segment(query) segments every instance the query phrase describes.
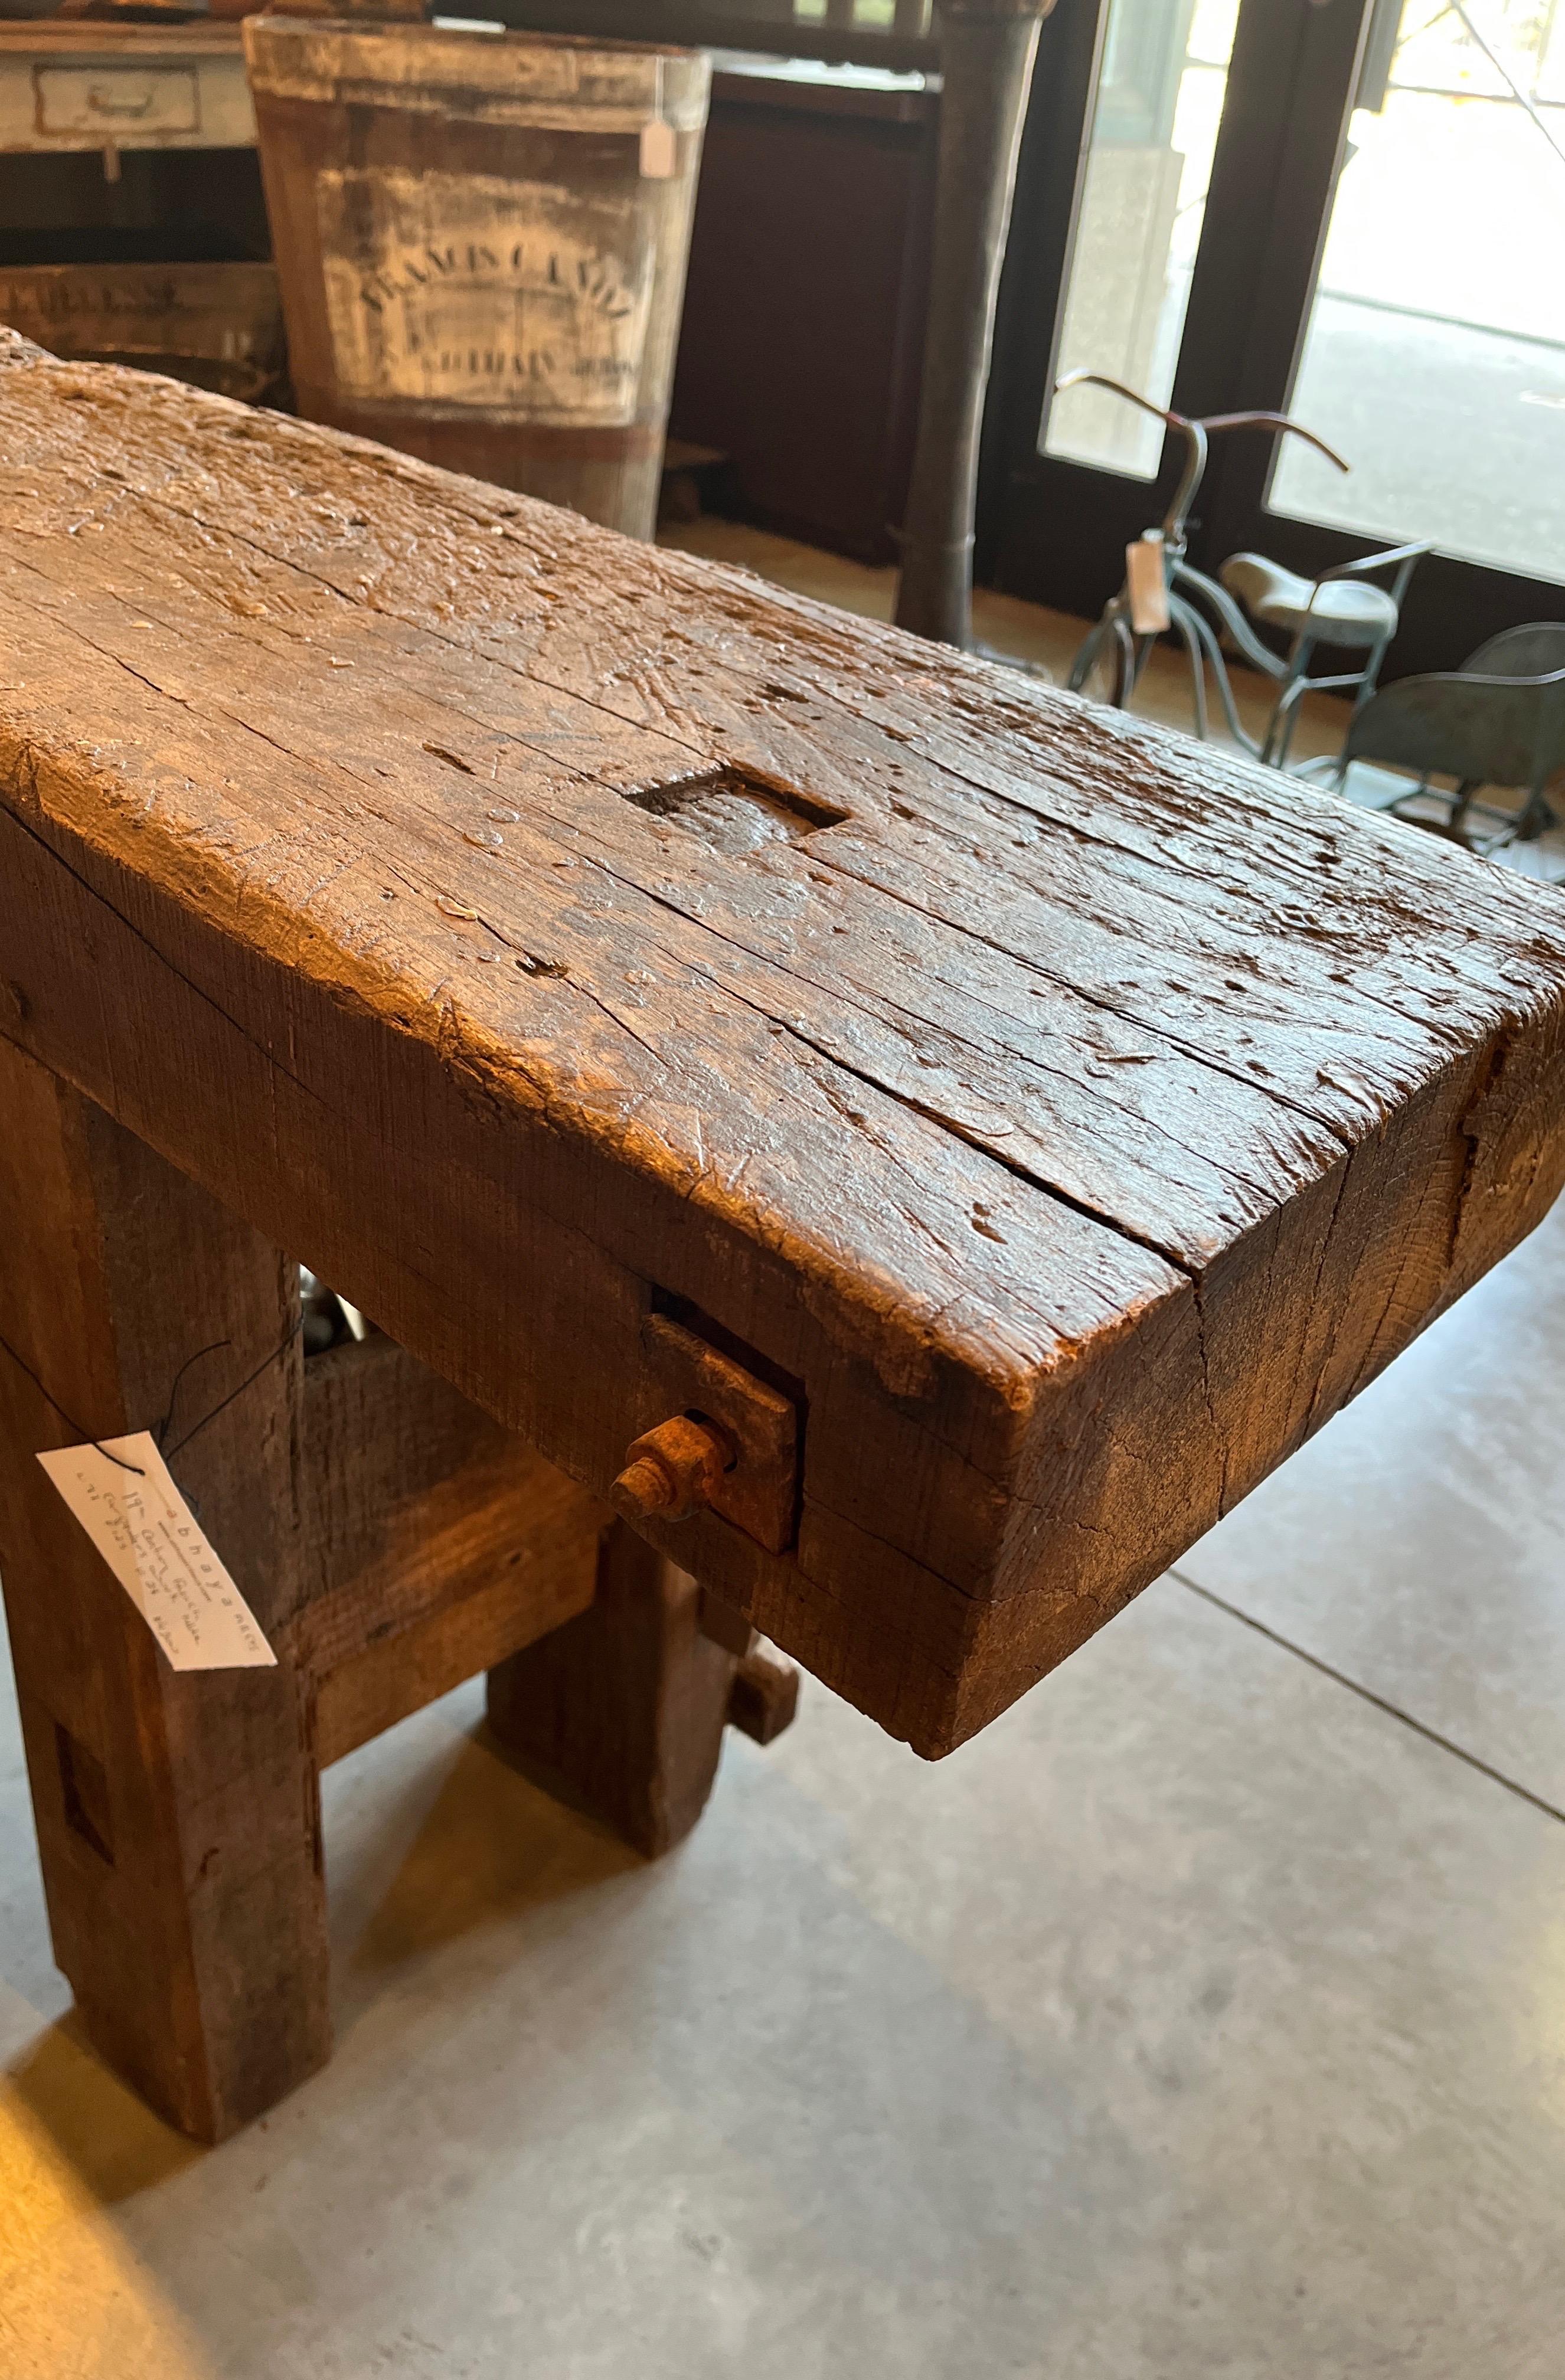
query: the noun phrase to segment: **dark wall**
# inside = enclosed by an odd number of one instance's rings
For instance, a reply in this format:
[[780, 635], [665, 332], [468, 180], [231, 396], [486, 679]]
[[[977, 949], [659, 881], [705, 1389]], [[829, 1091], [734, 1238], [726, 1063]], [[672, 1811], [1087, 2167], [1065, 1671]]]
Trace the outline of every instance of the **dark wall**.
[[673, 436], [719, 449], [730, 458], [722, 509], [821, 546], [872, 562], [892, 561], [911, 466], [927, 287], [938, 100], [883, 77], [872, 87], [724, 72], [714, 78], [671, 423]]
[[266, 260], [271, 250], [257, 157], [252, 150], [145, 151], [121, 151], [119, 180], [106, 181], [100, 152], [0, 156], [0, 263]]

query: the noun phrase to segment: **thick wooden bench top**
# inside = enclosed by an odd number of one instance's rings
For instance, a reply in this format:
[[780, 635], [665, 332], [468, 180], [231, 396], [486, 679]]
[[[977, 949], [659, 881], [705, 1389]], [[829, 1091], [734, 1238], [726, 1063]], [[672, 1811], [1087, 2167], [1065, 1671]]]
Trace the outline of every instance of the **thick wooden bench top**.
[[1291, 782], [969, 660], [334, 434], [126, 372], [56, 365], [13, 339], [0, 368], [0, 1026], [369, 1311], [403, 1343], [600, 1493], [668, 1402], [654, 1319], [673, 1321], [793, 1405], [802, 1453], [782, 1553], [711, 1512], [650, 1535], [828, 1682], [927, 1755], [961, 1742], [1084, 1639], [1351, 1396], [1543, 1214], [1561, 1182], [1565, 907], [1557, 894]]

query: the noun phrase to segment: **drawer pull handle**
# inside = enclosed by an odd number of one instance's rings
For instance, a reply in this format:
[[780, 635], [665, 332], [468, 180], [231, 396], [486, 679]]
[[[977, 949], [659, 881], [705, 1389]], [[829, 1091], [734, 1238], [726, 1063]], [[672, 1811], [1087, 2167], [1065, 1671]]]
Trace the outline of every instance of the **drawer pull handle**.
[[152, 108], [155, 93], [150, 87], [140, 100], [135, 103], [102, 97], [97, 90], [90, 90], [87, 95], [87, 107], [91, 114], [115, 120], [137, 120], [146, 115]]

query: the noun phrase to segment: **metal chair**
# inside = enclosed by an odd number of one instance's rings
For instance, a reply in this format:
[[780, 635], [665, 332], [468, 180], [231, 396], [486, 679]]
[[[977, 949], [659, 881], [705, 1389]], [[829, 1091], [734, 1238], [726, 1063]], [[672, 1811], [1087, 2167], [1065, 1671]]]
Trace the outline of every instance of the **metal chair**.
[[[1087, 383], [1109, 389], [1161, 420], [1186, 441], [1187, 459], [1167, 516], [1138, 540], [1159, 556], [1161, 603], [1149, 607], [1127, 578], [1077, 652], [1068, 685], [1081, 691], [1105, 659], [1112, 674], [1104, 698], [1129, 709], [1156, 638], [1170, 627], [1180, 635], [1189, 662], [1197, 735], [1207, 735], [1207, 669], [1212, 672], [1228, 727], [1234, 740], [1264, 762], [1285, 767], [1300, 701], [1306, 691], [1353, 691], [1360, 709], [1372, 696], [1413, 571], [1429, 547], [1424, 542], [1403, 544], [1334, 566], [1312, 582], [1254, 552], [1232, 555], [1214, 580], [1184, 560], [1189, 511], [1205, 472], [1210, 434], [1254, 428], [1300, 436], [1344, 472], [1349, 466], [1316, 435], [1283, 414], [1253, 412], [1193, 419], [1162, 408], [1110, 377], [1082, 370], [1063, 376], [1057, 389]], [[1279, 685], [1266, 732], [1258, 740], [1245, 730], [1239, 718], [1223, 650], [1225, 638], [1247, 662]], [[1317, 646], [1364, 655], [1357, 667], [1341, 674], [1311, 679], [1308, 666]], [[1287, 650], [1280, 655], [1264, 642], [1256, 626], [1287, 636]], [[1378, 573], [1395, 572], [1389, 589], [1372, 584]]]
[[[1484, 852], [1535, 838], [1561, 821], [1547, 795], [1548, 780], [1565, 767], [1565, 622], [1544, 622], [1512, 627], [1482, 644], [1456, 672], [1412, 676], [1379, 691], [1354, 714], [1337, 770], [1336, 782], [1341, 787], [1353, 761], [1382, 762], [1418, 772], [1418, 783], [1377, 805], [1401, 815], [1404, 804], [1430, 795], [1433, 775], [1456, 780], [1446, 818], [1411, 820]], [[1483, 786], [1524, 788], [1526, 800], [1514, 816], [1474, 800]], [[1468, 822], [1476, 817], [1493, 822], [1494, 833], [1474, 834]]]
[[[1219, 578], [1225, 589], [1238, 599], [1252, 620], [1290, 638], [1285, 657], [1272, 656], [1272, 674], [1280, 678], [1280, 689], [1258, 758], [1280, 767], [1286, 766], [1299, 703], [1307, 691], [1353, 691], [1355, 714], [1372, 698], [1385, 657], [1400, 623], [1401, 608], [1413, 568], [1429, 549], [1427, 543], [1408, 543], [1328, 568], [1312, 582], [1261, 555], [1249, 552], [1235, 554], [1219, 566]], [[1308, 667], [1317, 647], [1363, 654], [1359, 666], [1341, 674], [1311, 678]], [[1373, 584], [1376, 574], [1389, 570], [1395, 574], [1389, 589]]]

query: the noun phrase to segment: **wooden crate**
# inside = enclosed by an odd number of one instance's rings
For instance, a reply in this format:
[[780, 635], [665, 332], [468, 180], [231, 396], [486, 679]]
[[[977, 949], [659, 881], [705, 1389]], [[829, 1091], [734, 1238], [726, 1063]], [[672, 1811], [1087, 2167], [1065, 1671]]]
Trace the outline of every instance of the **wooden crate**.
[[267, 263], [116, 263], [0, 267], [0, 321], [67, 360], [121, 363], [161, 373], [249, 403], [274, 402], [286, 389], [286, 361], [275, 268]]
[[702, 54], [414, 24], [335, 23], [267, 17], [247, 19], [244, 37], [300, 411], [647, 537], [652, 532], [710, 68]]

